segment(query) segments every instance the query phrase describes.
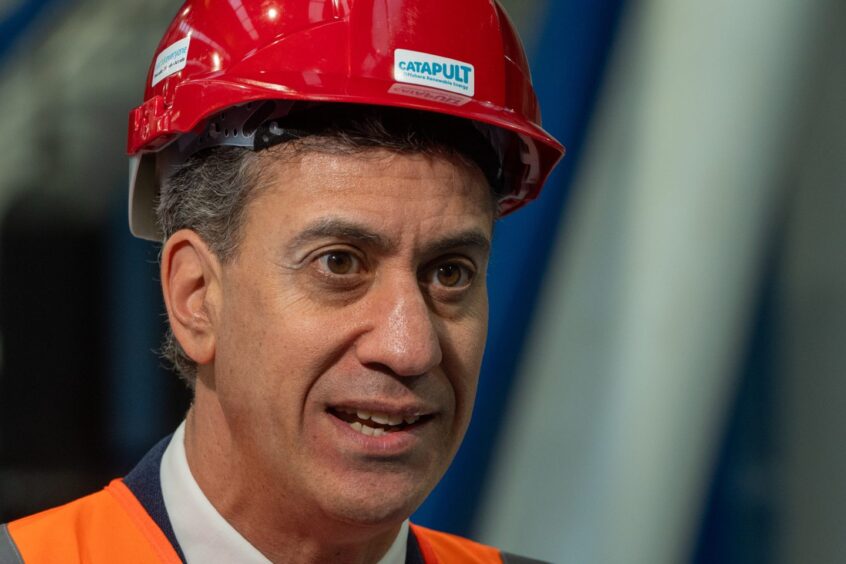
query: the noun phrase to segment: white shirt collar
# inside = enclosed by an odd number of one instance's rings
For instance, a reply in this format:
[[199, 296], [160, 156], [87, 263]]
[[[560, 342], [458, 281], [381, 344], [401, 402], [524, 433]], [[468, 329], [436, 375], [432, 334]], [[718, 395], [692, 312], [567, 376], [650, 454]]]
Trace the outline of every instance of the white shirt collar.
[[[189, 468], [184, 446], [184, 422], [175, 431], [163, 455], [160, 473], [160, 478], [165, 507], [178, 542], [188, 563], [197, 562], [237, 562], [247, 564], [266, 564], [270, 562], [261, 552], [252, 545], [220, 515], [199, 487]], [[406, 519], [390, 548], [378, 564], [404, 564], [407, 547], [408, 523]]]

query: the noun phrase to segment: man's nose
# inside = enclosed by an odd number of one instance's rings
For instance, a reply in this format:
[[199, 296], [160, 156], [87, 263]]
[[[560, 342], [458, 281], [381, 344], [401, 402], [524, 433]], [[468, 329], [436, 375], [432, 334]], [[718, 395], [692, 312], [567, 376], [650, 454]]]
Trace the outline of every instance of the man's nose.
[[425, 374], [441, 363], [442, 353], [435, 314], [430, 308], [416, 280], [401, 280], [372, 289], [364, 314], [368, 330], [360, 336], [356, 344], [356, 352], [361, 363], [367, 365], [377, 365], [401, 376], [413, 376]]

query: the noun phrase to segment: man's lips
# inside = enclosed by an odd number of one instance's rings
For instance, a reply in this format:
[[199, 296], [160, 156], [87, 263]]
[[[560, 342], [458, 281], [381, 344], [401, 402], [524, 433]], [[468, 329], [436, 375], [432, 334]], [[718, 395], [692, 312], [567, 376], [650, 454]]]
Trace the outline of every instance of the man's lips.
[[326, 412], [349, 425], [351, 429], [363, 435], [378, 437], [387, 434], [410, 430], [426, 423], [433, 417], [432, 413], [423, 408], [411, 407], [400, 409], [393, 409], [377, 406], [353, 406], [340, 405], [327, 407]]

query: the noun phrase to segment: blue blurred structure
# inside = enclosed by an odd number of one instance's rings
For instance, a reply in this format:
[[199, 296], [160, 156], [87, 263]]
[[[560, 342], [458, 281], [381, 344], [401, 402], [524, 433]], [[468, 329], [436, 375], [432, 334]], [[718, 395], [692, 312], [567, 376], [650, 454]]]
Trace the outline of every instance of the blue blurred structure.
[[9, 50], [15, 45], [20, 38], [25, 36], [31, 27], [49, 5], [62, 4], [66, 0], [21, 0], [13, 7], [9, 8], [6, 15], [0, 22], [0, 61], [4, 58]]
[[543, 127], [567, 146], [567, 154], [546, 186], [540, 200], [498, 224], [490, 267], [489, 285], [491, 312], [488, 342], [482, 370], [474, 416], [463, 445], [446, 476], [414, 516], [415, 522], [459, 534], [471, 534], [481, 493], [514, 382], [515, 373], [559, 223], [564, 214], [569, 189], [595, 103], [624, 2], [620, 0], [562, 0], [549, 3], [543, 22], [537, 52], [530, 54], [534, 81], [543, 113]]

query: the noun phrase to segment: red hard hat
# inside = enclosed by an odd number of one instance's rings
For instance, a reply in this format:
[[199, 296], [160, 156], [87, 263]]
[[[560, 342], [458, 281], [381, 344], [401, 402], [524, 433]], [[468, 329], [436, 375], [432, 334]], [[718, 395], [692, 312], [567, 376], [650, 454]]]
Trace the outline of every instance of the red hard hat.
[[[159, 183], [154, 154], [177, 139], [209, 132], [210, 123], [225, 110], [250, 119], [247, 103], [263, 100], [283, 100], [274, 111], [277, 118], [295, 101], [363, 104], [423, 110], [465, 118], [487, 129], [487, 137], [501, 157], [506, 143], [517, 148], [517, 158], [508, 160], [510, 184], [500, 203], [500, 214], [508, 213], [537, 197], [547, 176], [565, 151], [561, 145], [540, 127], [540, 113], [523, 47], [511, 22], [495, 0], [188, 0], [180, 9], [158, 47], [147, 77], [144, 103], [130, 112], [127, 150], [130, 156], [130, 229], [137, 237], [161, 239], [153, 211]], [[248, 134], [236, 128], [218, 136], [221, 144], [251, 146]]]

